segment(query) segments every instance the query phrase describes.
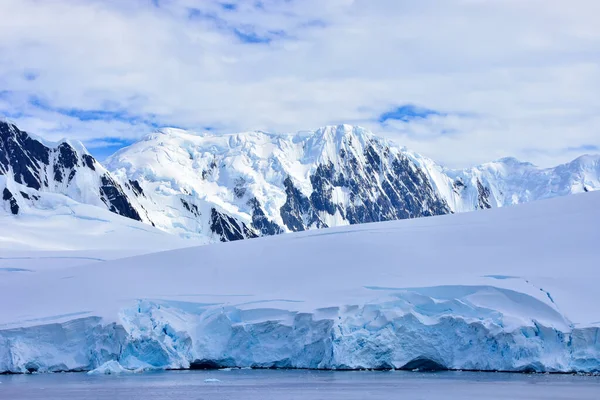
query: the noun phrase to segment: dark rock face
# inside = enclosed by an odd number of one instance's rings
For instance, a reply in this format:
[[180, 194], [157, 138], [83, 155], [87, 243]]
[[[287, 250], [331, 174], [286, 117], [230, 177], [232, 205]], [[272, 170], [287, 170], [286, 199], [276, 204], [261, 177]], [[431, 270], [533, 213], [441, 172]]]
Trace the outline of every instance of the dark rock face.
[[[325, 213], [333, 216], [337, 213], [351, 224], [394, 220], [448, 214], [451, 210], [445, 201], [438, 195], [425, 174], [406, 157], [400, 154], [391, 154], [388, 148], [375, 139], [364, 150], [364, 159], [360, 159], [350, 152], [343, 149], [339, 152], [339, 164], [336, 168], [332, 162], [319, 165], [310, 177], [312, 192], [308, 198], [296, 188], [289, 177], [284, 182], [287, 199], [280, 211], [283, 222], [290, 231], [299, 231], [311, 228], [328, 227], [319, 216]], [[349, 195], [349, 204], [335, 202], [332, 195], [336, 187]]]
[[141, 221], [141, 217], [135, 208], [131, 204], [128, 198], [118, 183], [109, 176], [105, 174], [101, 176], [101, 182], [100, 193], [102, 201], [106, 204], [110, 211], [117, 214], [136, 220]]
[[332, 215], [335, 214], [338, 207], [332, 200], [333, 183], [337, 183], [339, 186], [343, 186], [343, 179], [340, 175], [340, 179], [336, 179], [334, 168], [332, 163], [325, 165], [319, 165], [314, 174], [309, 177], [313, 188], [313, 191], [310, 197], [310, 201], [315, 209], [318, 211], [324, 211]]
[[12, 214], [17, 215], [19, 211], [19, 207], [17, 202], [12, 193], [7, 189], [9, 188], [4, 188], [3, 193], [2, 199], [9, 202], [9, 206]]
[[82, 159], [85, 165], [86, 166], [90, 169], [94, 171], [96, 170], [95, 167], [94, 162], [95, 164], [95, 160], [91, 155], [87, 154], [83, 154]]
[[283, 233], [284, 231], [281, 227], [272, 221], [268, 219], [258, 200], [255, 198], [253, 198], [248, 201], [248, 205], [252, 208], [252, 227], [258, 232], [260, 236], [275, 235]]
[[180, 199], [182, 203], [182, 204], [186, 210], [194, 215], [194, 216], [199, 217], [201, 215], [198, 208], [195, 204], [189, 202], [184, 199]]
[[142, 188], [137, 180], [129, 180], [129, 184], [130, 184], [135, 195], [139, 197], [140, 196], [145, 196]]
[[58, 165], [64, 168], [68, 168], [69, 169], [73, 168], [78, 165], [78, 158], [77, 154], [71, 146], [66, 143], [61, 143], [58, 147]]
[[44, 186], [48, 186], [47, 180], [40, 172], [44, 166], [49, 164], [50, 149], [45, 146], [40, 142], [31, 138], [28, 134], [19, 130], [16, 126], [0, 121], [0, 174], [4, 175], [8, 174], [12, 171], [13, 178], [16, 182], [38, 190]]
[[490, 199], [491, 193], [489, 188], [484, 186], [478, 178], [477, 182], [478, 198], [478, 204], [477, 208], [480, 209], [488, 209], [492, 208], [491, 206]]
[[[75, 177], [85, 169], [98, 174], [101, 183], [98, 189], [100, 197], [110, 211], [123, 216], [137, 220], [141, 220], [140, 216], [118, 183], [107, 173], [97, 172], [97, 162], [90, 154], [79, 155], [75, 149], [67, 143], [60, 143], [55, 149], [46, 146], [12, 124], [0, 121], [0, 175], [9, 175], [16, 182], [36, 190], [56, 190], [56, 185], [64, 188], [72, 184]], [[15, 199], [15, 207], [11, 206], [12, 210], [19, 210]], [[50, 176], [46, 171], [51, 171]], [[36, 201], [37, 196], [33, 196]]]
[[328, 227], [319, 218], [309, 198], [302, 194], [299, 189], [296, 188], [289, 177], [287, 177], [284, 182], [286, 197], [286, 203], [280, 208], [280, 214], [285, 225], [293, 232], [305, 230], [309, 226], [313, 225], [319, 228]]
[[211, 231], [217, 234], [222, 242], [224, 242], [258, 237], [258, 235], [244, 224], [229, 216], [216, 210], [215, 208], [211, 208], [210, 225]]

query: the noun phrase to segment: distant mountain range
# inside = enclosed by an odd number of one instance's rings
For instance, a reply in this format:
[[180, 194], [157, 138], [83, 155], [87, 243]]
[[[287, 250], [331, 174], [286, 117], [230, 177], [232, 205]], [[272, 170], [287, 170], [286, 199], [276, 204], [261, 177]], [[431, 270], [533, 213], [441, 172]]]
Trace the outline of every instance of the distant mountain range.
[[54, 203], [44, 200], [43, 193], [50, 193], [65, 196], [77, 202], [98, 206], [125, 217], [144, 222], [180, 236], [208, 241], [229, 241], [303, 230], [362, 223], [422, 217], [506, 206], [547, 198], [600, 189], [600, 156], [583, 156], [569, 163], [545, 170], [510, 157], [464, 170], [447, 169], [427, 158], [407, 150], [360, 127], [345, 125], [323, 127], [315, 131], [288, 135], [248, 132], [224, 135], [198, 134], [176, 129], [162, 129], [117, 152], [102, 165], [79, 143], [70, 141], [48, 143], [25, 132], [8, 122], [0, 121], [0, 212], [22, 215], [33, 209], [51, 209]]

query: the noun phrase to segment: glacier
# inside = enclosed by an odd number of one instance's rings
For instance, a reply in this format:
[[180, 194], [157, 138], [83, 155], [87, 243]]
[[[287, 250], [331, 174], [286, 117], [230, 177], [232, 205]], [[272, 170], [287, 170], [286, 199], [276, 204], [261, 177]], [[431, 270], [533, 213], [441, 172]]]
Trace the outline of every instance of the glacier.
[[[73, 371], [119, 372], [164, 369], [247, 367], [262, 368], [473, 370], [491, 371], [600, 372], [600, 312], [597, 306], [598, 259], [597, 242], [600, 232], [600, 193], [586, 193], [505, 208], [399, 221], [371, 223], [144, 254], [92, 263], [82, 262], [60, 268], [31, 268], [31, 272], [3, 271], [0, 283], [0, 372], [11, 373]], [[18, 267], [27, 269], [26, 260]]]

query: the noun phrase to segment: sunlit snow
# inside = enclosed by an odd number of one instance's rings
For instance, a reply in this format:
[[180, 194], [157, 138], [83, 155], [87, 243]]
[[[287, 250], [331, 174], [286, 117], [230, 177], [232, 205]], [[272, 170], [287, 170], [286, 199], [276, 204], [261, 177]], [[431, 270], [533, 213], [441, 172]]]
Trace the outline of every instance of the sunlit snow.
[[[600, 193], [587, 193], [506, 208], [411, 220], [359, 225], [155, 253], [126, 258], [45, 269], [38, 267], [45, 259], [22, 260], [14, 268], [30, 271], [0, 271], [0, 372], [86, 370], [111, 371], [178, 368], [275, 367], [350, 369], [373, 368], [574, 371], [600, 371], [600, 312], [597, 306], [598, 259], [597, 243], [600, 232]], [[135, 245], [145, 238], [132, 236], [119, 245], [119, 250]]]

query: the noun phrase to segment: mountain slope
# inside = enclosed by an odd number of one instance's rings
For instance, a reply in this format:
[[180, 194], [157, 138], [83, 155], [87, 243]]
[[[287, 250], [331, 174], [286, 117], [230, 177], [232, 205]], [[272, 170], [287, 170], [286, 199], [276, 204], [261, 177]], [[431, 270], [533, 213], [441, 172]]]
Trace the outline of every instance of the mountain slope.
[[600, 193], [588, 193], [504, 208], [428, 218], [357, 225], [170, 251], [105, 262], [100, 269], [81, 266], [25, 274], [12, 273], [0, 280], [0, 304], [12, 304], [0, 313], [0, 372], [90, 370], [115, 361], [127, 369], [247, 367], [342, 368], [445, 368], [478, 370], [588, 372], [600, 371], [600, 312], [597, 306], [597, 287], [600, 271], [597, 267], [597, 239], [600, 234]]
[[[24, 205], [34, 208], [39, 201], [40, 193], [54, 193], [64, 195], [75, 201], [105, 208], [112, 212], [134, 220], [150, 222], [132, 194], [128, 194], [109, 172], [90, 155], [80, 143], [64, 141], [58, 143], [48, 144], [20, 130], [13, 124], [0, 120], [0, 176], [4, 177], [0, 188], [5, 207], [11, 214], [18, 214]], [[33, 190], [34, 192], [17, 189], [18, 185]]]
[[408, 151], [359, 127], [340, 125], [294, 135], [276, 135], [259, 132], [250, 132], [227, 135], [195, 134], [175, 129], [161, 130], [118, 152], [107, 161], [107, 167], [122, 181], [136, 182], [145, 195], [139, 200], [157, 226], [167, 231], [190, 237], [200, 236], [224, 241], [318, 228], [437, 215], [511, 205], [551, 197], [600, 189], [600, 157], [587, 156], [553, 169], [542, 169], [510, 158], [464, 170], [447, 170], [429, 159]]
[[[106, 252], [115, 248], [120, 249], [119, 254], [123, 254], [122, 250], [127, 250], [130, 255], [202, 244], [207, 242], [185, 240], [138, 221], [124, 217], [103, 208], [77, 202], [61, 194], [39, 191], [13, 182], [9, 185], [11, 193], [17, 193], [19, 208], [17, 215], [7, 212], [0, 212], [0, 250], [3, 254], [0, 258], [0, 268], [3, 260], [8, 259], [11, 266], [15, 264], [14, 257], [7, 257], [9, 252], [19, 251], [22, 257], [31, 257], [30, 251], [61, 251], [68, 252], [93, 250], [103, 254], [99, 258], [107, 258]], [[0, 188], [5, 187], [6, 176], [0, 176]]]

